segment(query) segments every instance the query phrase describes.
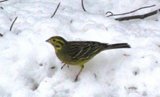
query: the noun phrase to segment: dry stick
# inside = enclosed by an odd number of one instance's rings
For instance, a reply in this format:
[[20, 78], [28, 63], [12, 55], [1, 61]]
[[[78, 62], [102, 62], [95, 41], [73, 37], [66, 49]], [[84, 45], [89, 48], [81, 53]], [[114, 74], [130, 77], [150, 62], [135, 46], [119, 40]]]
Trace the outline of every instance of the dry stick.
[[86, 12], [86, 9], [85, 9], [83, 0], [81, 0], [82, 9]]
[[124, 15], [132, 13], [142, 9], [148, 8], [156, 6], [157, 5], [150, 5], [152, 6], [147, 6], [136, 9], [132, 11], [119, 14], [114, 14], [110, 11], [106, 12], [106, 14], [111, 14], [106, 17], [115, 16]]
[[1, 7], [0, 8], [1, 9], [3, 10], [5, 8]]
[[141, 15], [139, 15], [129, 16], [117, 18], [114, 20], [122, 21], [134, 19], [143, 19], [156, 14], [160, 11], [160, 9], [154, 11]]
[[0, 1], [0, 4], [2, 2], [9, 1], [7, 0], [2, 0], [4, 1]]
[[52, 19], [54, 17], [59, 7], [61, 2], [58, 3], [60, 4], [58, 4], [56, 9], [51, 17]]
[[[2, 0], [4, 1], [0, 1], [0, 3], [2, 3], [7, 1], [9, 0]], [[5, 9], [2, 7], [0, 7], [0, 9]]]
[[3, 34], [0, 33], [0, 37], [3, 37]]
[[16, 17], [12, 23], [10, 27], [10, 32], [12, 29], [14, 24], [18, 17]]

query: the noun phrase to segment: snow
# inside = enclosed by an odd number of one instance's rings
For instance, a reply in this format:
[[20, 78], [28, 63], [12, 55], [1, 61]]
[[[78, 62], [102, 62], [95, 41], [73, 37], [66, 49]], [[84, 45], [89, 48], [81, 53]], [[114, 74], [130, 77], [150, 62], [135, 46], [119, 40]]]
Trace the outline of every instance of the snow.
[[[0, 39], [0, 79], [0, 97], [160, 97], [160, 61], [160, 32], [160, 18], [159, 14], [142, 20], [134, 20], [122, 22], [115, 21], [113, 17], [106, 18], [104, 14], [108, 11], [112, 11], [114, 13], [121, 13], [126, 12], [145, 6], [156, 4], [155, 7], [144, 9], [135, 13], [132, 13], [131, 15], [149, 12], [159, 8], [160, 0], [119, 0], [121, 1], [113, 0], [84, 0], [84, 4], [87, 12], [82, 11], [81, 0], [10, 0], [0, 4], [5, 9], [0, 9], [0, 33], [4, 35]], [[53, 47], [44, 41], [54, 35], [58, 35], [63, 37], [68, 40], [81, 41], [85, 40], [92, 41], [96, 41], [110, 43], [117, 43], [126, 42], [131, 45], [132, 48], [128, 49], [120, 49], [105, 51], [96, 56], [86, 64], [78, 82], [74, 82], [75, 77], [80, 68], [76, 66], [64, 67], [62, 71], [60, 68], [63, 65], [56, 56]], [[54, 18], [50, 18], [59, 2], [62, 2]], [[9, 31], [10, 26], [17, 15], [18, 17], [11, 31]]]

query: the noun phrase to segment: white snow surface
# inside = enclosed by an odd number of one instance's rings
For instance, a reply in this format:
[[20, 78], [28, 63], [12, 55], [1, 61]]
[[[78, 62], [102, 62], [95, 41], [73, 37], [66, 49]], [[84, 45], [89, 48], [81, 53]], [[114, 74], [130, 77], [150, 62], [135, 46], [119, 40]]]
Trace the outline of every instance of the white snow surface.
[[[0, 97], [160, 97], [160, 15], [158, 14], [142, 20], [136, 20], [124, 21], [120, 22], [113, 19], [116, 17], [106, 17], [105, 14], [108, 10], [114, 13], [121, 13], [130, 11], [142, 7], [155, 4], [155, 7], [143, 9], [129, 15], [143, 14], [159, 8], [160, 0], [84, 0], [84, 4], [87, 12], [84, 12], [81, 6], [81, 0], [8, 0], [8, 1], [0, 3], [0, 6], [4, 8], [0, 10], [0, 33], [4, 35], [0, 39]], [[131, 49], [119, 49], [104, 51], [97, 55], [87, 63], [77, 82], [74, 82], [74, 78], [81, 67], [75, 66], [65, 67], [61, 70], [62, 64], [55, 54], [54, 48], [48, 43], [44, 41], [55, 35], [61, 36], [70, 41], [96, 41], [108, 43], [119, 43], [126, 42], [131, 45]], [[56, 14], [53, 18], [50, 18], [57, 6], [59, 2], [62, 2]], [[16, 16], [18, 18], [13, 26], [12, 31], [9, 31], [11, 23], [12, 23]]]

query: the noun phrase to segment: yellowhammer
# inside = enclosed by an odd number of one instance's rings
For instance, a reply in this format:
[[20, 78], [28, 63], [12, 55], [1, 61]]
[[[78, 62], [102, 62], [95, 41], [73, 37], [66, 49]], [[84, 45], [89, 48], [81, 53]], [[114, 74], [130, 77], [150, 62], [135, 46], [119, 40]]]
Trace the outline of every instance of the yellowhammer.
[[131, 46], [126, 43], [122, 43], [112, 44], [102, 43], [94, 41], [68, 41], [63, 38], [60, 36], [54, 36], [45, 41], [49, 42], [52, 46], [54, 46], [57, 57], [65, 64], [60, 68], [62, 69], [66, 64], [69, 65], [77, 65], [81, 67], [81, 68], [77, 75], [75, 79], [75, 81], [77, 81], [79, 76], [82, 71], [84, 67], [84, 64], [87, 62], [96, 55], [102, 51], [111, 49], [126, 48], [131, 48], [129, 47]]

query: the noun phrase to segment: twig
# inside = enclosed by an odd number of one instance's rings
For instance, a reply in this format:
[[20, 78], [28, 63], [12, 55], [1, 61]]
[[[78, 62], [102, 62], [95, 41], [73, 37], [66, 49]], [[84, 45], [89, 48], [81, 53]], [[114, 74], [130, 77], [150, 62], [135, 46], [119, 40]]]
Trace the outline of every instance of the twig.
[[2, 0], [4, 1], [0, 1], [0, 3], [7, 1], [9, 0]]
[[132, 11], [119, 14], [114, 14], [114, 13], [110, 11], [106, 12], [106, 16], [108, 14], [111, 14], [106, 17], [115, 16], [124, 15], [132, 13], [142, 9], [148, 8], [156, 6], [157, 5], [149, 5], [151, 6], [147, 6], [136, 9]]
[[82, 9], [86, 12], [86, 10], [84, 6], [84, 2], [85, 1], [81, 0]]
[[56, 8], [52, 16], [50, 17], [53, 18], [54, 17], [61, 3], [60, 1]]
[[0, 37], [3, 37], [3, 34], [0, 33]]
[[5, 8], [1, 7], [0, 8], [1, 9], [3, 10]]
[[10, 27], [10, 32], [12, 29], [14, 24], [18, 17], [16, 17], [12, 23]]
[[114, 20], [122, 21], [134, 19], [143, 19], [156, 14], [160, 11], [160, 9], [154, 11], [141, 15], [139, 15], [129, 16], [117, 18]]

